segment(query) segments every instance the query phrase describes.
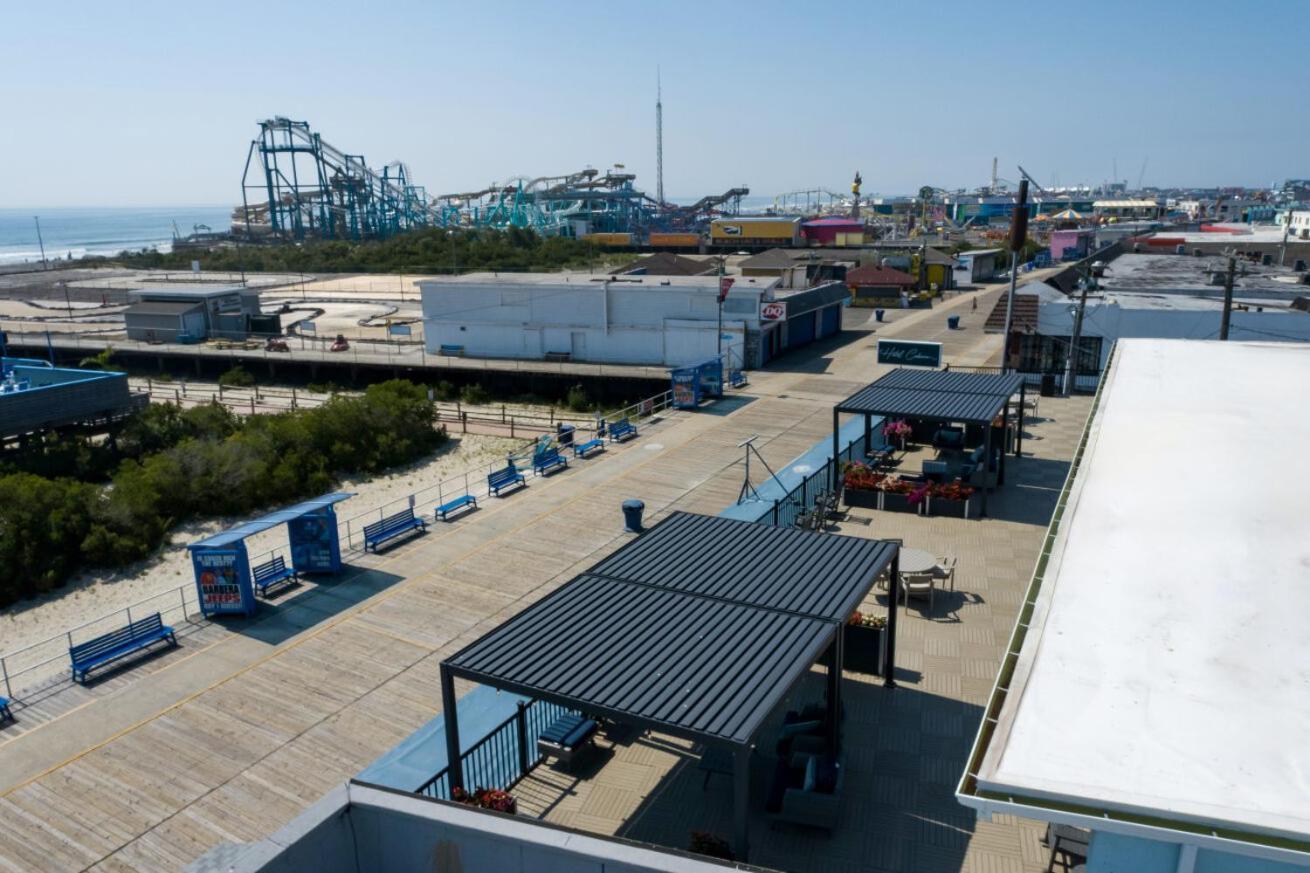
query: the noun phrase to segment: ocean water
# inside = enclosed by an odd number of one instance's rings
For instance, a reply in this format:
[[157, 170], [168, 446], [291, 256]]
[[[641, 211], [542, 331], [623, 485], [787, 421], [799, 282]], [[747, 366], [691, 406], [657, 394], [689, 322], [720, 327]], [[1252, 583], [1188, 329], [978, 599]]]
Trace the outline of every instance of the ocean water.
[[40, 219], [40, 232], [47, 258], [51, 260], [88, 255], [112, 255], [123, 251], [154, 247], [164, 251], [170, 250], [175, 225], [182, 237], [192, 233], [197, 225], [206, 225], [215, 232], [228, 230], [230, 223], [231, 206], [199, 206], [191, 207], [58, 208], [17, 209], [0, 207], [0, 265], [40, 261], [41, 255], [34, 215]]

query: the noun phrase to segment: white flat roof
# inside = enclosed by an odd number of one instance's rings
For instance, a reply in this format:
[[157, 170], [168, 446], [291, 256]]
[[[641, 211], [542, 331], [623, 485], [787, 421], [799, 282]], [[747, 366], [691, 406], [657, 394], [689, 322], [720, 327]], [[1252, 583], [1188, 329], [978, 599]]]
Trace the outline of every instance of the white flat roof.
[[1302, 839], [1310, 835], [1310, 451], [1310, 345], [1123, 339], [1118, 344], [1010, 688], [978, 776], [980, 789]]
[[[718, 292], [719, 280], [717, 276], [673, 276], [614, 274], [579, 272], [519, 273], [475, 272], [453, 276], [443, 276], [420, 279], [417, 284], [434, 286], [453, 285], [497, 285], [507, 287], [555, 286], [569, 284], [597, 287], [612, 279], [611, 288], [632, 287], [669, 287]], [[771, 289], [781, 282], [777, 277], [747, 277], [733, 275], [733, 289], [738, 290], [750, 289], [761, 290]]]

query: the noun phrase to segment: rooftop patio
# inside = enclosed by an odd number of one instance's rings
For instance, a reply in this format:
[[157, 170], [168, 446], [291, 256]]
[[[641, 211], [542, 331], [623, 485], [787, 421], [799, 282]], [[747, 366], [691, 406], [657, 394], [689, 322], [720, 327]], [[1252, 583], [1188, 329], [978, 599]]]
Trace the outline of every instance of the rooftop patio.
[[[851, 509], [830, 529], [852, 537], [904, 539], [905, 547], [958, 558], [954, 590], [939, 589], [931, 600], [910, 599], [900, 612], [896, 656], [896, 689], [886, 689], [879, 677], [847, 670], [843, 684], [845, 777], [840, 815], [832, 833], [774, 822], [763, 809], [773, 769], [773, 744], [786, 710], [824, 699], [824, 671], [814, 668], [766, 722], [751, 760], [750, 862], [775, 869], [808, 869], [822, 855], [825, 869], [858, 871], [933, 870], [1044, 871], [1048, 852], [1040, 843], [1044, 825], [1003, 816], [981, 823], [953, 795], [1042, 539], [1090, 405], [1090, 398], [1044, 398], [1041, 417], [1029, 418], [1023, 458], [1012, 459], [1007, 488], [994, 494], [988, 518], [978, 521]], [[704, 746], [660, 732], [632, 730], [599, 736], [596, 753], [569, 768], [543, 763], [514, 787], [519, 813], [580, 829], [685, 849], [694, 830], [730, 838], [733, 831], [733, 776], [700, 768]], [[888, 593], [875, 587], [861, 605], [862, 611], [886, 615]]]

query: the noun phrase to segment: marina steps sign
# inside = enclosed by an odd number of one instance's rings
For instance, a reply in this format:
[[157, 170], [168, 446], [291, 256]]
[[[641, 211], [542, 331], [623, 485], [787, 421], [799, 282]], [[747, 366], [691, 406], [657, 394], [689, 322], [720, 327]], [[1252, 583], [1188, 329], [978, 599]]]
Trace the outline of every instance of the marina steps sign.
[[898, 366], [919, 366], [937, 369], [941, 366], [942, 354], [940, 343], [929, 342], [879, 339], [877, 343], [877, 363]]

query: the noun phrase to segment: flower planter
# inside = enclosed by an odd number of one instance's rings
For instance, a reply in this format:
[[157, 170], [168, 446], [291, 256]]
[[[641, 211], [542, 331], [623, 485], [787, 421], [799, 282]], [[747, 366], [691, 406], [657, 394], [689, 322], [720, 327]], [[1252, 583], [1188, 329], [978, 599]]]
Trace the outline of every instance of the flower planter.
[[881, 492], [876, 490], [853, 489], [848, 486], [844, 491], [844, 501], [848, 507], [859, 507], [875, 509], [879, 508]]
[[966, 519], [976, 517], [977, 513], [974, 506], [975, 496], [971, 495], [968, 499], [949, 499], [938, 496], [929, 496], [927, 511], [928, 515], [948, 517], [961, 518]]
[[885, 643], [886, 635], [883, 628], [846, 624], [844, 630], [844, 668], [858, 672], [876, 675], [882, 674], [885, 655]]
[[910, 501], [911, 494], [907, 494], [888, 492], [882, 492], [882, 498], [881, 509], [885, 511], [906, 512], [921, 514], [923, 505], [925, 501], [921, 500], [913, 505]]

